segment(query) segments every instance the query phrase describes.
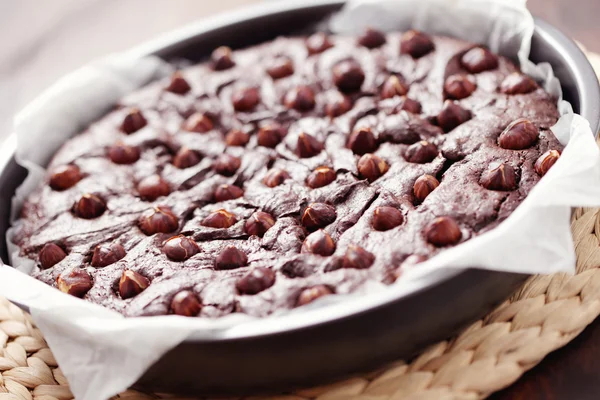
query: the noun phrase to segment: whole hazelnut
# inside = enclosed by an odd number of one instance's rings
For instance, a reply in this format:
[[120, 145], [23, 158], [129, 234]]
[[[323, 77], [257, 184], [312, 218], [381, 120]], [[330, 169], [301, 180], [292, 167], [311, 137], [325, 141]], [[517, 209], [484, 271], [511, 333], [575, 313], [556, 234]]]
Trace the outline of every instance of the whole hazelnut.
[[458, 104], [450, 100], [446, 100], [440, 113], [438, 114], [437, 119], [438, 124], [444, 132], [449, 132], [464, 123], [471, 119], [471, 112], [465, 109]]
[[432, 221], [425, 227], [424, 234], [427, 241], [437, 247], [441, 247], [456, 244], [462, 239], [462, 233], [456, 221], [450, 217], [438, 217]]
[[349, 245], [342, 262], [342, 268], [364, 269], [369, 268], [373, 263], [376, 257], [371, 253], [360, 247], [355, 245]]
[[381, 88], [380, 95], [382, 99], [392, 98], [396, 96], [405, 96], [408, 92], [409, 89], [397, 75], [392, 75], [386, 79]]
[[84, 269], [72, 268], [61, 273], [57, 278], [57, 288], [62, 292], [81, 298], [92, 288], [93, 284], [92, 279], [88, 273]]
[[325, 285], [317, 285], [312, 287], [302, 290], [299, 295], [296, 304], [298, 306], [302, 306], [311, 303], [317, 299], [334, 293], [332, 289]]
[[170, 188], [169, 183], [164, 180], [158, 175], [150, 175], [139, 182], [137, 186], [137, 190], [140, 197], [144, 200], [149, 201], [153, 201], [163, 196], [168, 196], [170, 193]]
[[173, 159], [173, 165], [178, 168], [181, 169], [189, 168], [196, 165], [201, 162], [202, 156], [198, 152], [189, 148], [185, 146], [182, 146], [175, 155]]
[[468, 51], [463, 55], [461, 59], [461, 63], [464, 68], [471, 73], [477, 73], [498, 68], [498, 57], [485, 48], [479, 47], [475, 47]]
[[72, 187], [76, 184], [82, 179], [82, 175], [80, 169], [75, 165], [70, 164], [68, 165], [63, 165], [55, 167], [51, 170], [49, 181], [49, 186], [54, 190], [58, 191], [62, 191], [68, 189]]
[[435, 177], [425, 174], [417, 178], [413, 186], [413, 191], [415, 199], [419, 202], [423, 202], [428, 195], [439, 186], [439, 181]]
[[354, 154], [361, 155], [374, 152], [378, 147], [377, 140], [374, 135], [371, 129], [367, 127], [363, 127], [353, 131], [348, 140], [347, 147], [351, 149]]
[[522, 118], [511, 123], [500, 135], [498, 139], [498, 143], [503, 149], [518, 150], [522, 150], [532, 146], [536, 141], [538, 137], [538, 130], [533, 123], [526, 119]]
[[275, 221], [271, 215], [267, 213], [261, 211], [257, 211], [251, 215], [245, 223], [245, 232], [250, 235], [253, 235], [261, 237], [275, 224]]
[[253, 110], [260, 102], [260, 93], [258, 89], [254, 87], [244, 88], [234, 92], [231, 98], [232, 103], [235, 110], [241, 112], [248, 112]]
[[119, 142], [112, 146], [108, 150], [108, 156], [113, 163], [123, 165], [132, 164], [138, 161], [140, 157], [140, 149], [136, 146], [130, 146], [125, 144], [121, 142]]
[[290, 175], [285, 170], [277, 168], [273, 168], [268, 171], [262, 181], [263, 184], [271, 188], [275, 187], [283, 183], [285, 180], [290, 179]]
[[170, 233], [175, 231], [179, 226], [178, 218], [174, 215], [170, 208], [165, 206], [157, 206], [148, 210], [142, 214], [138, 222], [139, 226], [143, 233], [149, 236], [158, 233]]
[[260, 128], [257, 134], [257, 142], [259, 146], [270, 148], [275, 148], [287, 134], [286, 130], [280, 125], [276, 123], [270, 123]]
[[167, 91], [171, 92], [176, 94], [183, 95], [190, 91], [191, 87], [183, 76], [183, 75], [180, 71], [176, 71], [171, 77], [170, 83], [166, 88]]
[[288, 109], [294, 109], [301, 112], [306, 112], [312, 110], [315, 106], [315, 96], [313, 90], [308, 86], [304, 85], [300, 85], [290, 90], [285, 96], [284, 99], [284, 103]]
[[82, 195], [80, 199], [74, 204], [73, 209], [73, 213], [77, 216], [81, 218], [87, 219], [91, 219], [96, 218], [102, 215], [106, 209], [106, 204], [103, 199], [96, 195], [87, 193]]
[[232, 226], [237, 223], [237, 219], [235, 215], [223, 209], [220, 209], [212, 212], [202, 220], [201, 224], [204, 226], [219, 229], [226, 229]]
[[243, 189], [240, 188], [234, 185], [224, 184], [218, 186], [214, 194], [214, 201], [219, 202], [236, 199], [242, 197], [244, 193]]
[[308, 158], [313, 157], [319, 154], [323, 149], [323, 144], [311, 135], [303, 132], [298, 135], [297, 143], [296, 152], [299, 157], [304, 158]]
[[434, 50], [434, 44], [431, 38], [427, 35], [419, 31], [413, 30], [409, 30], [402, 35], [401, 39], [401, 43], [400, 50], [402, 54], [407, 54], [411, 55], [415, 59], [422, 57], [427, 54]]
[[422, 140], [408, 147], [405, 152], [405, 158], [408, 162], [421, 164], [431, 162], [438, 156], [439, 152], [437, 148], [434, 144], [424, 140]]
[[120, 260], [126, 256], [126, 252], [122, 245], [115, 243], [105, 243], [96, 246], [94, 250], [91, 262], [91, 265], [96, 268], [102, 268], [112, 264]]
[[192, 292], [188, 290], [184, 290], [177, 293], [172, 299], [170, 307], [173, 313], [177, 315], [185, 316], [190, 317], [197, 316], [200, 312], [202, 307], [200, 302], [197, 296]]
[[381, 231], [385, 231], [390, 230], [402, 224], [404, 220], [404, 218], [400, 210], [394, 207], [384, 206], [376, 207], [373, 213], [372, 225], [375, 230]]
[[232, 129], [227, 133], [225, 137], [225, 141], [228, 146], [238, 146], [242, 147], [246, 145], [249, 141], [249, 134], [238, 129]]
[[543, 176], [545, 175], [560, 157], [560, 153], [556, 150], [549, 150], [541, 155], [536, 161], [534, 167], [535, 170], [538, 175]]
[[136, 108], [132, 108], [125, 117], [121, 125], [121, 131], [127, 134], [130, 134], [135, 132], [147, 125], [147, 121], [140, 110]]
[[240, 158], [233, 156], [229, 154], [221, 154], [215, 161], [213, 164], [213, 168], [215, 172], [221, 175], [226, 176], [233, 176], [240, 167], [241, 166], [241, 162]]
[[344, 114], [349, 111], [352, 107], [352, 103], [351, 99], [347, 96], [339, 92], [335, 92], [328, 101], [325, 106], [325, 112], [330, 118], [334, 118]]
[[170, 259], [174, 261], [182, 261], [186, 260], [196, 254], [200, 251], [200, 249], [194, 240], [185, 236], [181, 235], [177, 235], [167, 240], [164, 244], [162, 249], [166, 256]]
[[304, 211], [301, 218], [302, 225], [311, 231], [325, 227], [335, 221], [337, 215], [335, 207], [324, 203], [311, 203]]
[[212, 121], [206, 114], [202, 113], [195, 113], [188, 117], [184, 123], [182, 128], [187, 131], [199, 133], [205, 133], [210, 131], [215, 127]]
[[488, 190], [509, 191], [515, 189], [517, 180], [516, 172], [512, 166], [508, 164], [497, 162], [492, 162], [482, 174], [480, 178], [480, 184]]
[[458, 100], [463, 99], [470, 96], [477, 88], [475, 81], [471, 77], [461, 74], [450, 75], [445, 81], [444, 86], [444, 91], [447, 98]]
[[330, 48], [334, 45], [326, 34], [322, 32], [318, 32], [308, 37], [305, 42], [308, 53], [310, 55], [321, 53]]
[[236, 287], [239, 293], [251, 295], [256, 294], [267, 289], [273, 285], [276, 279], [275, 272], [268, 268], [262, 267], [254, 268], [245, 275], [236, 283]]
[[61, 247], [54, 243], [46, 243], [42, 248], [39, 253], [39, 260], [42, 269], [47, 269], [52, 267], [56, 264], [63, 260], [67, 255], [65, 251]]
[[332, 70], [333, 80], [340, 91], [346, 93], [359, 91], [365, 79], [365, 74], [360, 64], [354, 60], [344, 60], [335, 65]]
[[313, 189], [322, 187], [328, 185], [333, 182], [336, 178], [336, 174], [334, 170], [327, 166], [320, 166], [310, 173], [306, 181], [307, 185]]
[[143, 291], [149, 286], [150, 282], [147, 278], [140, 274], [134, 271], [130, 270], [124, 270], [120, 279], [119, 284], [119, 293], [122, 299], [126, 299], [134, 297]]
[[213, 69], [218, 71], [227, 69], [232, 68], [235, 64], [232, 57], [232, 50], [226, 46], [222, 46], [217, 48], [212, 52], [211, 57], [211, 64]]
[[292, 75], [294, 72], [294, 67], [292, 62], [289, 58], [285, 57], [277, 57], [271, 61], [267, 67], [267, 72], [274, 80], [283, 78]]
[[409, 98], [405, 96], [402, 96], [398, 104], [395, 109], [397, 111], [406, 111], [413, 114], [420, 114], [422, 111], [422, 107], [421, 103], [413, 99]]
[[215, 260], [215, 268], [222, 270], [227, 270], [240, 268], [246, 265], [248, 260], [246, 255], [244, 252], [233, 246], [228, 246], [222, 250]]
[[324, 257], [331, 256], [335, 251], [336, 246], [333, 240], [330, 235], [321, 229], [320, 229], [307, 236], [305, 240], [301, 249], [302, 253], [309, 253], [319, 255]]
[[379, 47], [386, 43], [386, 38], [384, 34], [380, 31], [368, 27], [358, 38], [357, 43], [360, 45], [371, 49]]
[[359, 160], [357, 166], [358, 171], [361, 178], [366, 179], [370, 182], [374, 181], [383, 175], [389, 170], [389, 166], [384, 160], [377, 156], [373, 154], [364, 154]]
[[500, 86], [500, 92], [511, 95], [520, 94], [526, 94], [531, 92], [537, 89], [538, 85], [533, 79], [526, 75], [522, 73], [518, 72], [513, 72], [506, 77], [503, 81]]

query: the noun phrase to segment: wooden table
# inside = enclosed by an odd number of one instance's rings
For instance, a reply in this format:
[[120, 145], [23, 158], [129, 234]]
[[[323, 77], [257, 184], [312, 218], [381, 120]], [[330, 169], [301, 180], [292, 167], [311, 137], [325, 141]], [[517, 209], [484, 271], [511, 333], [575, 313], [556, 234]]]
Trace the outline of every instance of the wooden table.
[[[44, 2], [37, 0], [5, 0], [0, 3], [0, 94], [0, 132], [9, 132], [11, 115], [62, 75], [95, 58], [112, 52], [126, 49], [159, 34], [206, 16], [258, 1], [256, 0], [151, 0], [55, 0]], [[521, 399], [534, 400], [539, 399], [576, 400], [597, 399], [600, 388], [600, 319], [569, 345], [553, 354], [513, 386], [493, 396], [495, 400]], [[533, 13], [553, 23], [581, 42], [590, 50], [600, 52], [600, 28], [596, 18], [600, 15], [600, 0], [528, 0]]]

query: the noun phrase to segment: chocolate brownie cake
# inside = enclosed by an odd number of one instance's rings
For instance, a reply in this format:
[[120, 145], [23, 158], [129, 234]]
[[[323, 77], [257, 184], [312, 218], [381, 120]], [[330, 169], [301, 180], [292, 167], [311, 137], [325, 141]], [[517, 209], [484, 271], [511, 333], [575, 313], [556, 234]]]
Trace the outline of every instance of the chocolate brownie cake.
[[402, 277], [402, 272], [446, 249], [492, 229], [509, 216], [560, 155], [562, 147], [549, 128], [559, 119], [555, 100], [511, 62], [478, 45], [414, 31], [386, 34], [370, 29], [357, 37], [341, 37], [318, 33], [306, 38], [282, 38], [251, 48], [234, 51], [225, 47], [217, 48], [207, 62], [177, 72], [124, 98], [115, 110], [63, 145], [50, 164], [47, 180], [27, 199], [14, 238], [23, 256], [37, 261], [34, 277], [65, 292], [131, 316], [174, 314], [214, 318], [236, 312], [259, 317], [305, 305], [324, 295], [374, 292]]

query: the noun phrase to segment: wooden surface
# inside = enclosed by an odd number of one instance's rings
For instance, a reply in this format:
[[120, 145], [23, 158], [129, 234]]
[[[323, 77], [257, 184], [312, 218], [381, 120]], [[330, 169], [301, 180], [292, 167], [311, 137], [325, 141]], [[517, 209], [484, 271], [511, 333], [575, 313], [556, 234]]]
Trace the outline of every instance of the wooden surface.
[[[62, 75], [93, 59], [112, 52], [125, 49], [159, 34], [206, 16], [256, 2], [257, 0], [54, 0], [44, 2], [39, 0], [0, 0], [0, 130], [0, 139], [10, 130], [10, 122], [12, 114]], [[599, 398], [600, 389], [600, 321], [597, 321], [566, 347], [552, 354], [539, 366], [527, 374], [515, 385], [493, 396], [493, 400], [524, 399], [584, 400]], [[597, 20], [600, 15], [600, 0], [528, 0], [533, 13], [553, 23], [594, 51], [600, 52], [600, 25]]]

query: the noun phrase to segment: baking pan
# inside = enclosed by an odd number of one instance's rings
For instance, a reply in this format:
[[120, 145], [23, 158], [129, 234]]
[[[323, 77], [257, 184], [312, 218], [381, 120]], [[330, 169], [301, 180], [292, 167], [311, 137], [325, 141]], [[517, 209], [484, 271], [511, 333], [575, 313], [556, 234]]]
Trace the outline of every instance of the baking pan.
[[[138, 380], [137, 387], [155, 391], [209, 395], [238, 395], [274, 393], [327, 382], [374, 369], [401, 358], [409, 358], [428, 345], [448, 337], [483, 315], [510, 295], [526, 279], [525, 275], [473, 269], [449, 272], [445, 278], [408, 296], [394, 295], [393, 291], [376, 301], [356, 302], [343, 313], [328, 313], [326, 308], [317, 313], [307, 312], [289, 324], [278, 324], [276, 319], [266, 319], [249, 331], [232, 330], [225, 335], [211, 338], [191, 337], [164, 355]], [[310, 31], [315, 24], [341, 8], [343, 1], [312, 1], [309, 5], [283, 1], [254, 7], [202, 21], [134, 49], [132, 53], [140, 56], [152, 54], [168, 60], [187, 59], [195, 62], [206, 58], [216, 46], [227, 45], [236, 48], [252, 45], [278, 36]], [[549, 24], [538, 19], [532, 42], [531, 59], [536, 62], [548, 61], [563, 84], [564, 96], [580, 114], [590, 121], [593, 131], [597, 132], [600, 125], [600, 89], [593, 69], [575, 43]], [[15, 138], [11, 137], [0, 153], [0, 233], [4, 236], [9, 225], [10, 201], [15, 190], [24, 180], [27, 172], [14, 161]], [[3, 239], [0, 243], [0, 257], [8, 263], [6, 246]]]

